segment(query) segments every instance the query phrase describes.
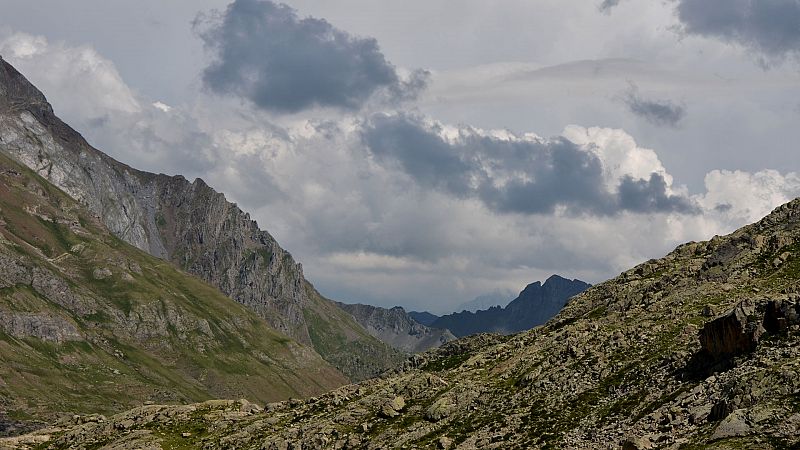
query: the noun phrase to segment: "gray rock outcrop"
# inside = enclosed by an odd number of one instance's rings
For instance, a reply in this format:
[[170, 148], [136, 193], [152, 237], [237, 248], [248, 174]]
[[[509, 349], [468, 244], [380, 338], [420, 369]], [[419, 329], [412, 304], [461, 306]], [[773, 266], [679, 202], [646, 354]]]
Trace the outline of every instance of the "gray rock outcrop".
[[700, 342], [703, 350], [714, 358], [721, 359], [753, 351], [758, 343], [759, 339], [765, 330], [762, 325], [763, 318], [759, 321], [755, 316], [755, 306], [740, 305], [727, 314], [706, 323], [700, 333]]

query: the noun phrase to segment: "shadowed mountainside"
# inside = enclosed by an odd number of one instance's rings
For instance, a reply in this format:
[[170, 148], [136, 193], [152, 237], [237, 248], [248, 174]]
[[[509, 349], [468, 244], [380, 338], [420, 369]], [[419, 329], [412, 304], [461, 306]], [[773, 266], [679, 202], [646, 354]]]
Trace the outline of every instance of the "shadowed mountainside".
[[513, 300], [505, 307], [497, 306], [475, 312], [463, 311], [442, 316], [433, 321], [430, 326], [436, 328], [447, 328], [455, 335], [461, 337], [473, 334], [490, 332], [506, 334], [524, 331], [545, 323], [559, 312], [570, 298], [587, 289], [590, 285], [579, 280], [570, 280], [554, 275], [546, 280], [544, 284], [538, 281], [529, 285]]

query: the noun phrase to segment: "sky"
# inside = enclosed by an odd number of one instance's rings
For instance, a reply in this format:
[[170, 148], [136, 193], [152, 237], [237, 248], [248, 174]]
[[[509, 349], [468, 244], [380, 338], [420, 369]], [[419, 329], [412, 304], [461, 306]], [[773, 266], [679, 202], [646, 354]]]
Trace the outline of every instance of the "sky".
[[284, 3], [257, 0], [23, 1], [0, 0], [0, 53], [44, 92], [58, 115], [109, 155], [142, 170], [201, 178], [244, 208], [303, 264], [306, 276], [323, 294], [338, 300], [445, 313], [481, 295], [519, 290], [552, 274], [598, 283], [648, 259], [662, 256], [680, 243], [731, 232], [799, 195], [800, 87], [800, 0], [436, 0], [396, 2], [369, 0], [291, 0]]

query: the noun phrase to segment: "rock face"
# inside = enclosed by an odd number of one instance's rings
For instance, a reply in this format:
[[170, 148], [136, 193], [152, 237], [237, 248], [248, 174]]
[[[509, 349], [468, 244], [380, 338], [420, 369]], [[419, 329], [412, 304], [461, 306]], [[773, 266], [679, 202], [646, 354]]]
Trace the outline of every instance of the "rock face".
[[761, 336], [764, 332], [763, 317], [759, 321], [755, 316], [755, 306], [739, 305], [728, 314], [706, 323], [700, 333], [700, 342], [703, 350], [712, 357], [718, 359], [726, 358], [753, 351], [756, 347]]
[[91, 412], [116, 413], [146, 402], [193, 402], [215, 397], [246, 397], [259, 403], [315, 395], [348, 382], [346, 378], [311, 349], [272, 329], [263, 319], [209, 285], [125, 243], [112, 235], [90, 212], [36, 174], [0, 153], [0, 362], [0, 434], [24, 430], [37, 422]]
[[[178, 440], [189, 448], [358, 448], [371, 449], [400, 448], [567, 448], [571, 449], [618, 448], [797, 448], [800, 444], [800, 326], [796, 320], [800, 298], [800, 199], [781, 207], [762, 220], [724, 237], [681, 245], [662, 259], [647, 261], [572, 298], [562, 311], [542, 327], [510, 336], [479, 334], [454, 341], [408, 359], [401, 371], [357, 384], [345, 386], [313, 399], [268, 405], [262, 413], [242, 416], [237, 405], [191, 405], [203, 414], [185, 415], [185, 406], [158, 406], [159, 414], [138, 410], [110, 418], [106, 424], [65, 425], [49, 431], [41, 448], [94, 447], [134, 441], [138, 448], [156, 447]], [[729, 363], [698, 371], [697, 360], [706, 357], [705, 349], [749, 350], [727, 358]], [[751, 322], [765, 329], [754, 347], [749, 332]], [[204, 429], [203, 435], [180, 438], [182, 432]], [[25, 440], [45, 439], [41, 434], [25, 436]], [[391, 405], [402, 396], [402, 409]], [[733, 311], [715, 317], [713, 311]]]
[[538, 281], [527, 286], [519, 295], [504, 308], [499, 306], [493, 307], [486, 310], [480, 310], [474, 313], [467, 311], [442, 316], [432, 322], [431, 327], [448, 329], [455, 335], [460, 337], [483, 332], [492, 332], [508, 334], [526, 330], [545, 323], [559, 312], [570, 298], [586, 290], [590, 285], [579, 280], [570, 280], [554, 275], [546, 280], [544, 284]]
[[159, 258], [165, 259], [208, 282], [230, 297], [254, 311], [276, 329], [303, 343], [313, 346], [321, 355], [355, 380], [374, 375], [397, 362], [403, 357], [371, 336], [351, 318], [318, 293], [303, 276], [302, 267], [245, 213], [199, 179], [190, 182], [181, 176], [157, 175], [136, 170], [116, 161], [92, 147], [76, 132], [57, 118], [45, 97], [8, 63], [0, 59], [0, 150], [27, 166], [88, 208], [119, 238]]
[[370, 334], [391, 346], [406, 352], [415, 353], [438, 347], [447, 342], [457, 338], [448, 330], [427, 327], [413, 319], [402, 307], [394, 307], [390, 309], [360, 304], [348, 304], [338, 303], [339, 306], [353, 316]]
[[722, 360], [754, 351], [763, 335], [772, 335], [785, 332], [794, 326], [800, 326], [800, 302], [800, 295], [791, 294], [787, 299], [749, 299], [744, 301], [727, 313], [706, 323], [700, 332], [699, 338], [702, 350], [704, 354], [716, 360]]

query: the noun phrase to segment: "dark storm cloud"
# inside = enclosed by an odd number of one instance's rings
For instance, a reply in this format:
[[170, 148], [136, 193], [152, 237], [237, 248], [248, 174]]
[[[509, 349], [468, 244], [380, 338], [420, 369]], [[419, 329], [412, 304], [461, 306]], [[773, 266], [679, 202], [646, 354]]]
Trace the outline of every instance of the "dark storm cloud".
[[509, 140], [479, 135], [467, 129], [461, 131], [459, 138], [451, 143], [440, 136], [440, 130], [427, 126], [417, 117], [406, 115], [375, 115], [363, 128], [362, 135], [365, 143], [377, 160], [383, 164], [397, 166], [423, 187], [437, 189], [458, 197], [479, 199], [491, 210], [502, 213], [543, 214], [551, 213], [562, 206], [572, 213], [588, 213], [600, 215], [611, 215], [623, 211], [642, 213], [655, 212], [694, 213], [698, 211], [688, 198], [668, 194], [665, 179], [654, 173], [649, 180], [628, 178], [620, 180], [617, 192], [609, 192], [605, 185], [602, 162], [596, 155], [563, 138], [545, 141]]
[[311, 17], [299, 18], [295, 10], [284, 4], [255, 0], [235, 0], [223, 13], [211, 18], [197, 18], [195, 27], [208, 48], [215, 52], [216, 58], [203, 72], [204, 85], [217, 93], [238, 95], [267, 110], [293, 113], [313, 106], [334, 107], [352, 110], [359, 108], [377, 92], [382, 91], [391, 99], [398, 100], [412, 98], [427, 85], [427, 72], [419, 71], [413, 74], [409, 80], [402, 80], [395, 68], [383, 55], [375, 39], [356, 37], [334, 27], [325, 20]]
[[602, 12], [606, 13], [610, 13], [610, 11], [620, 3], [620, 0], [604, 0], [598, 7], [598, 9]]
[[729, 203], [720, 203], [722, 204], [717, 204], [714, 208], [714, 210], [721, 213], [725, 213], [730, 211], [733, 209], [733, 205]]
[[781, 60], [791, 54], [800, 56], [800, 0], [678, 0], [677, 13], [686, 33], [706, 36], [741, 45], [761, 54], [763, 63], [767, 65], [770, 61]]
[[619, 200], [623, 209], [636, 212], [671, 211], [687, 213], [695, 213], [699, 212], [696, 205], [685, 197], [666, 194], [666, 182], [661, 174], [652, 173], [649, 180], [637, 179], [627, 176], [622, 179], [619, 188]]
[[652, 99], [643, 98], [635, 84], [631, 84], [628, 90], [623, 94], [622, 98], [623, 102], [627, 105], [630, 112], [644, 119], [654, 125], [661, 126], [677, 127], [686, 114], [685, 107], [668, 100]]

